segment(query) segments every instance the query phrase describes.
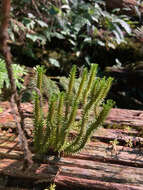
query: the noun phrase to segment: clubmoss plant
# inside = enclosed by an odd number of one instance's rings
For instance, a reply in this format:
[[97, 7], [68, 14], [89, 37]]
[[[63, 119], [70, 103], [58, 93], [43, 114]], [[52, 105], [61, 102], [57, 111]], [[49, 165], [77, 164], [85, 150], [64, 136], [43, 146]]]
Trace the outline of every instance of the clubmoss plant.
[[47, 189], [43, 189], [46, 190], [55, 190], [56, 189], [56, 185], [55, 184], [51, 184], [49, 188]]
[[[51, 151], [59, 153], [63, 152], [66, 154], [70, 154], [78, 152], [84, 148], [90, 137], [97, 128], [101, 126], [113, 105], [114, 104], [112, 100], [107, 100], [106, 104], [103, 102], [111, 86], [113, 80], [111, 77], [107, 78], [96, 78], [97, 64], [92, 64], [89, 73], [87, 69], [88, 68], [84, 68], [80, 81], [80, 83], [75, 93], [74, 88], [76, 77], [76, 71], [77, 69], [75, 65], [72, 67], [69, 78], [69, 82], [68, 89], [64, 92], [60, 92], [58, 95], [54, 94], [51, 96], [48, 102], [48, 113], [45, 119], [42, 112], [42, 107], [40, 103], [40, 98], [38, 94], [36, 94], [35, 99], [35, 107], [34, 122], [35, 128], [34, 139], [35, 151], [40, 154], [46, 154]], [[81, 118], [78, 124], [78, 134], [74, 137], [72, 139], [70, 135], [73, 129], [76, 122], [77, 111], [78, 111], [79, 106], [81, 111]], [[41, 83], [42, 85], [43, 69], [40, 67], [38, 67], [37, 72], [37, 88], [42, 92]], [[90, 114], [92, 112], [94, 112], [94, 117], [91, 121]]]

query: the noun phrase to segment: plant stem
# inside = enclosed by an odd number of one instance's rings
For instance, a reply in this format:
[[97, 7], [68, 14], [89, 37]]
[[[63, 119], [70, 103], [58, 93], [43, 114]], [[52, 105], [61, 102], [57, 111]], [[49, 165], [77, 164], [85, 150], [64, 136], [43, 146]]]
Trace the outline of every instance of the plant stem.
[[[11, 97], [10, 102], [14, 117], [18, 131], [19, 137], [20, 142], [24, 151], [24, 156], [25, 154], [24, 160], [25, 158], [26, 163], [32, 164], [33, 163], [32, 159], [32, 155], [28, 147], [28, 143], [24, 133], [24, 120], [23, 113], [21, 107], [20, 100], [18, 96], [15, 80], [13, 75], [12, 64], [10, 49], [8, 46], [7, 42], [9, 38], [8, 33], [9, 20], [10, 16], [11, 1], [9, 0], [3, 0], [2, 3], [1, 13], [2, 17], [1, 25], [0, 30], [0, 43], [1, 45], [0, 49], [5, 59], [6, 67], [8, 74], [9, 79], [11, 87]], [[18, 121], [16, 112], [15, 107], [15, 102], [16, 104], [20, 118], [20, 124]]]

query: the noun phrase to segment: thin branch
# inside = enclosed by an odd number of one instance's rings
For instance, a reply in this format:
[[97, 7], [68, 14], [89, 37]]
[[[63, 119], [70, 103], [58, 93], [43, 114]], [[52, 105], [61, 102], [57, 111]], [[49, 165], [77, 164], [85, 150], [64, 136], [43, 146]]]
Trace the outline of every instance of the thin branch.
[[33, 0], [32, 1], [32, 3], [39, 17], [41, 17], [41, 14], [35, 1]]
[[[23, 148], [25, 157], [24, 158], [26, 162], [25, 163], [31, 164], [33, 163], [32, 159], [32, 155], [28, 147], [28, 143], [24, 133], [24, 117], [20, 102], [17, 91], [15, 80], [13, 75], [12, 64], [11, 53], [7, 43], [9, 39], [8, 31], [10, 16], [11, 0], [3, 0], [2, 3], [1, 13], [2, 19], [0, 29], [0, 50], [5, 58], [6, 66], [10, 83], [11, 87], [11, 97], [10, 102], [14, 117], [18, 131], [19, 136], [19, 140]], [[19, 118], [20, 116], [20, 123], [19, 123], [15, 107], [15, 102], [17, 107]]]

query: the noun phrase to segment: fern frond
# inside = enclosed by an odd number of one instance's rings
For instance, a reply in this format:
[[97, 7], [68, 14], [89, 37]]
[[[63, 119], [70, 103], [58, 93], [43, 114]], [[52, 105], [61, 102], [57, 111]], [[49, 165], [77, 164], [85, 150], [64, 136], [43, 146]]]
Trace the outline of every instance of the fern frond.
[[37, 124], [37, 128], [34, 133], [34, 147], [36, 152], [42, 152], [42, 140], [44, 135], [43, 130], [44, 125], [44, 121], [41, 117], [41, 121], [40, 119]]
[[110, 77], [106, 80], [105, 78], [101, 79], [100, 84], [99, 82], [100, 86], [99, 91], [97, 92], [95, 92], [96, 102], [94, 105], [95, 118], [98, 114], [97, 112], [97, 110], [100, 106], [102, 103], [104, 99], [107, 95], [110, 89], [112, 84], [113, 78]]
[[84, 104], [87, 98], [88, 94], [88, 93], [90, 90], [93, 84], [93, 80], [94, 81], [97, 70], [97, 64], [91, 64], [91, 69], [90, 70], [88, 82], [83, 94], [83, 104]]
[[[54, 94], [51, 98], [49, 106], [49, 110], [48, 113], [49, 111], [47, 118], [47, 130], [46, 134], [47, 134], [46, 136], [48, 136], [48, 143], [46, 146], [48, 147], [49, 146], [53, 147], [55, 143], [56, 137], [56, 130], [57, 118], [55, 117], [57, 113], [57, 106], [58, 100], [58, 96]], [[48, 131], [50, 131], [49, 136], [48, 133]]]
[[43, 136], [42, 146], [43, 152], [47, 151], [47, 150], [51, 143], [51, 134], [53, 133], [52, 130], [52, 129], [56, 127], [55, 124], [55, 118], [57, 102], [57, 95], [55, 94], [53, 94], [51, 98], [49, 100], [49, 107], [47, 116], [46, 121], [46, 127], [45, 134]]
[[84, 85], [87, 79], [87, 75], [88, 73], [86, 67], [83, 71], [83, 72], [80, 84], [78, 90], [76, 97], [76, 101], [78, 102], [78, 100], [79, 100], [81, 95], [84, 88]]
[[101, 112], [100, 113], [100, 114], [95, 122], [92, 123], [88, 128], [84, 137], [81, 139], [80, 143], [76, 144], [77, 145], [70, 147], [72, 148], [68, 150], [67, 148], [66, 152], [69, 153], [74, 153], [78, 152], [83, 149], [85, 145], [88, 141], [88, 140], [92, 134], [95, 129], [98, 129], [99, 125], [100, 127], [101, 125], [106, 118], [111, 108], [113, 107], [114, 103], [112, 100], [108, 100], [106, 104], [103, 105], [103, 108]]
[[78, 105], [76, 101], [72, 107], [72, 109], [68, 120], [65, 125], [64, 127], [63, 125], [63, 128], [61, 132], [61, 143], [59, 151], [60, 149], [61, 151], [66, 143], [67, 137], [69, 134], [69, 132], [72, 126], [75, 121], [76, 116], [78, 107]]
[[58, 150], [59, 143], [60, 137], [59, 139], [62, 128], [63, 121], [64, 115], [63, 117], [64, 107], [64, 99], [65, 93], [63, 92], [62, 91], [59, 95], [59, 99], [57, 113], [57, 120], [56, 133], [56, 137], [55, 148], [56, 146]]
[[95, 101], [92, 97], [89, 102], [88, 102], [84, 108], [84, 110], [82, 114], [80, 129], [80, 131], [76, 138], [65, 150], [67, 152], [73, 149], [73, 147], [75, 147], [78, 143], [79, 145], [79, 143], [85, 134], [86, 133], [86, 129], [89, 116], [90, 111], [93, 105], [94, 105], [94, 101]]
[[47, 117], [47, 121], [46, 122], [48, 126], [49, 124], [52, 125], [54, 124], [55, 114], [57, 107], [58, 96], [55, 94], [53, 94], [51, 98], [49, 100], [49, 107]]
[[66, 93], [66, 98], [65, 102], [66, 100], [65, 105], [66, 103], [65, 108], [65, 122], [68, 118], [69, 113], [70, 109], [70, 106], [72, 98], [74, 85], [75, 81], [76, 73], [77, 68], [75, 64], [72, 68], [71, 73], [70, 71], [70, 76], [68, 89]]
[[[43, 128], [44, 124], [43, 115], [42, 107], [38, 93], [36, 93], [35, 96], [35, 100], [34, 117], [34, 124], [35, 128], [34, 135], [34, 140], [35, 144], [34, 142], [35, 148], [36, 150], [42, 148], [39, 146], [41, 146], [43, 135]], [[42, 94], [42, 88], [43, 72], [43, 68], [41, 67], [37, 67], [37, 87], [40, 91], [40, 94]]]

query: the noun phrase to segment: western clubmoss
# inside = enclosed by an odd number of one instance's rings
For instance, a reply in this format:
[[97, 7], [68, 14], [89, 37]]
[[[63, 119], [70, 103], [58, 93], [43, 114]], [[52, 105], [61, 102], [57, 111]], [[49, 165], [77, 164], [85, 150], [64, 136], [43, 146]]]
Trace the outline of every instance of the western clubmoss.
[[[47, 153], [52, 150], [52, 152], [63, 152], [69, 154], [75, 153], [80, 151], [85, 145], [92, 134], [98, 127], [102, 125], [109, 111], [114, 104], [112, 100], [108, 100], [107, 103], [103, 103], [104, 99], [106, 96], [111, 86], [113, 78], [96, 78], [97, 64], [92, 64], [88, 74], [87, 68], [84, 68], [81, 78], [80, 82], [75, 92], [74, 90], [76, 77], [76, 66], [74, 65], [70, 73], [69, 79], [69, 83], [68, 87], [65, 92], [60, 92], [51, 96], [48, 102], [48, 111], [47, 116], [45, 121], [43, 114], [42, 107], [39, 100], [39, 96], [40, 95], [36, 94], [35, 99], [35, 103], [34, 122], [35, 128], [34, 139], [35, 151], [38, 153], [43, 154]], [[77, 113], [79, 106], [82, 111], [81, 120], [78, 124], [78, 134], [73, 138], [69, 138], [69, 135], [73, 129], [75, 125]], [[43, 70], [39, 67], [37, 70], [37, 87], [42, 93], [42, 76]], [[91, 111], [95, 111], [100, 107], [98, 113], [95, 113], [95, 116], [92, 121], [89, 121], [89, 116]]]

